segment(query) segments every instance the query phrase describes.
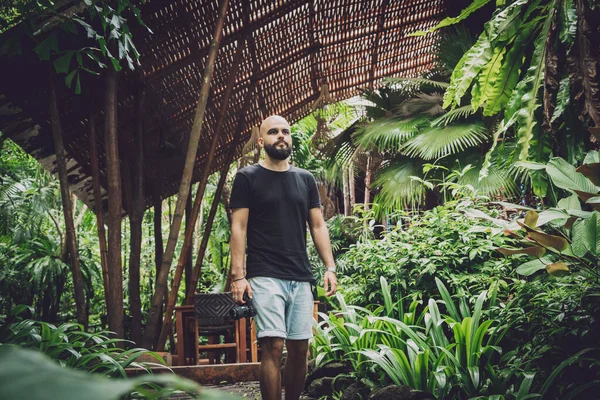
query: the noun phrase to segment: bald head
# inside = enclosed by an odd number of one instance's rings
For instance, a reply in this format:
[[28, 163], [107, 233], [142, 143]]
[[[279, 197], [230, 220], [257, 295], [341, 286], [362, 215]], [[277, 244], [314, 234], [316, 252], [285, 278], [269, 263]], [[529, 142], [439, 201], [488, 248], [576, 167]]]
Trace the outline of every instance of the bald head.
[[289, 131], [289, 123], [282, 117], [278, 115], [272, 115], [267, 118], [261, 123], [259, 131], [260, 136], [265, 137], [264, 136], [271, 128], [276, 127], [286, 127]]
[[259, 131], [260, 133], [257, 142], [260, 148], [264, 148], [268, 157], [275, 160], [285, 160], [291, 155], [292, 149], [292, 145], [291, 130], [288, 122], [283, 117], [276, 115], [274, 115], [267, 118], [261, 123]]

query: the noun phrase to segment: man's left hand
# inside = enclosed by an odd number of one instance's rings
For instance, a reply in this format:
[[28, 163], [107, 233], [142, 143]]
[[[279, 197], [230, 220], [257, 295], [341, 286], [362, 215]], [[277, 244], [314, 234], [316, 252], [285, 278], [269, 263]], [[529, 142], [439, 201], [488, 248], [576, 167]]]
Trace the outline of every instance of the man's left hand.
[[337, 277], [335, 273], [331, 271], [326, 271], [324, 277], [324, 288], [326, 292], [325, 296], [328, 297], [336, 293], [337, 289]]

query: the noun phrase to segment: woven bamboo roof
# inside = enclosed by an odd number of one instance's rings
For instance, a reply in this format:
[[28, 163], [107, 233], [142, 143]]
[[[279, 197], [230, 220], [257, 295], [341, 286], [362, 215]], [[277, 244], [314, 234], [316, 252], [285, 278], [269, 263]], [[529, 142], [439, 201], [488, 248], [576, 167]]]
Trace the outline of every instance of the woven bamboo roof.
[[[231, 151], [238, 155], [250, 136], [251, 128], [268, 115], [280, 114], [292, 123], [311, 113], [310, 106], [319, 96], [321, 82], [326, 82], [332, 98], [337, 101], [356, 96], [361, 88], [376, 87], [384, 76], [416, 76], [432, 67], [436, 36], [406, 37], [408, 33], [429, 28], [447, 15], [447, 9], [442, 0], [276, 0], [231, 0], [229, 6], [197, 157], [194, 181], [199, 179], [217, 122], [219, 109], [237, 46], [243, 44], [243, 56], [227, 110], [222, 138], [213, 163], [213, 172], [222, 167]], [[202, 75], [219, 7], [218, 0], [185, 0], [165, 1], [151, 0], [142, 7], [142, 17], [153, 33], [141, 28], [134, 30], [134, 40], [141, 55], [141, 65], [134, 71], [124, 71], [119, 80], [118, 118], [121, 160], [130, 161], [133, 132], [135, 128], [135, 100], [142, 89], [144, 93], [145, 184], [146, 206], [152, 206], [158, 182], [161, 199], [177, 193], [181, 176], [187, 143], [202, 82]], [[49, 121], [46, 71], [34, 58], [21, 57], [1, 61], [0, 94], [0, 129], [36, 158], [52, 173], [57, 171]], [[84, 83], [83, 90], [87, 95], [76, 95], [65, 88], [60, 94], [59, 104], [68, 158], [67, 166], [71, 188], [90, 208], [94, 209], [88, 135], [88, 120], [94, 99], [101, 105], [103, 96], [102, 88]], [[102, 186], [106, 187], [102, 119], [101, 115], [97, 120], [98, 148]]]

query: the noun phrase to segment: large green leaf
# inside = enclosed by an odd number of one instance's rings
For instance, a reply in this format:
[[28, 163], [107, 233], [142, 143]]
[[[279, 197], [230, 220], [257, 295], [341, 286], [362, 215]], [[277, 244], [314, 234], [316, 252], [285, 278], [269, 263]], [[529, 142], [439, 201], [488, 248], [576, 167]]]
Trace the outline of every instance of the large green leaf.
[[595, 256], [600, 255], [600, 212], [595, 211], [589, 219], [585, 220], [585, 238], [584, 243], [589, 252]]
[[445, 127], [436, 127], [425, 130], [420, 134], [405, 143], [404, 152], [411, 157], [417, 156], [426, 160], [433, 160], [448, 155], [457, 153], [469, 147], [473, 147], [479, 145], [487, 139], [487, 131], [482, 123], [473, 123], [469, 124], [457, 124]]
[[584, 164], [587, 164], [600, 163], [600, 152], [596, 150], [592, 150], [587, 153], [584, 160]]
[[499, 73], [502, 65], [502, 61], [506, 51], [506, 47], [496, 48], [493, 49], [493, 54], [490, 60], [483, 68], [477, 79], [473, 85], [471, 92], [471, 105], [474, 110], [478, 108], [495, 94], [494, 91], [496, 81], [500, 79]]
[[570, 196], [559, 200], [558, 204], [558, 208], [561, 208], [567, 210], [577, 210], [581, 211], [581, 205], [578, 197], [575, 193]]
[[549, 12], [543, 27], [534, 44], [534, 50], [531, 62], [523, 80], [518, 83], [513, 96], [516, 96], [515, 103], [511, 108], [513, 109], [517, 108], [515, 115], [516, 116], [518, 144], [521, 149], [519, 156], [520, 161], [526, 161], [528, 158], [530, 143], [534, 134], [533, 130], [537, 123], [537, 119], [535, 115], [536, 110], [540, 107], [541, 103], [539, 92], [544, 80], [546, 53], [546, 42], [554, 14]]
[[456, 106], [460, 106], [460, 100], [470, 86], [473, 80], [492, 57], [492, 51], [491, 44], [484, 31], [479, 37], [477, 41], [461, 59], [452, 74], [450, 85], [444, 95], [444, 100], [443, 107], [446, 108], [451, 105]]
[[[156, 383], [169, 388], [198, 393], [201, 389], [195, 382], [172, 375], [150, 375], [129, 379], [112, 379], [62, 367], [55, 363], [45, 355], [40, 352], [11, 345], [2, 345], [0, 349], [0, 399], [13, 399], [26, 398], [30, 400], [77, 400], [81, 399], [92, 400], [117, 400], [135, 391], [147, 391], [142, 388], [145, 383]], [[223, 392], [216, 393], [202, 390], [202, 399], [233, 399], [238, 398]], [[156, 393], [152, 398], [158, 398], [160, 393]], [[163, 396], [169, 392], [164, 390]]]
[[559, 39], [564, 44], [567, 49], [567, 53], [569, 52], [575, 40], [577, 29], [577, 16], [575, 6], [575, 2], [571, 0], [561, 0], [559, 10]]
[[585, 220], [578, 219], [574, 223], [572, 227], [572, 244], [571, 246], [573, 254], [579, 257], [584, 257], [588, 251], [587, 240], [587, 232], [586, 227]]
[[425, 31], [419, 31], [406, 35], [409, 36], [421, 36], [435, 31], [439, 29], [453, 25], [458, 23], [464, 20], [474, 12], [478, 10], [489, 3], [491, 0], [474, 0], [471, 4], [462, 10], [460, 14], [456, 17], [446, 17], [435, 26]]
[[575, 190], [587, 193], [598, 193], [600, 189], [581, 173], [576, 171], [576, 168], [560, 157], [555, 157], [550, 160], [547, 165], [546, 170], [552, 181], [556, 186], [562, 189], [568, 190], [573, 192]]
[[547, 266], [554, 263], [554, 259], [548, 256], [539, 259], [535, 259], [520, 265], [516, 270], [517, 273], [521, 275], [527, 276], [531, 275], [540, 270], [545, 270]]
[[483, 114], [486, 116], [492, 116], [503, 110], [510, 98], [519, 80], [520, 72], [524, 57], [524, 52], [527, 44], [531, 39], [535, 26], [534, 24], [529, 24], [517, 34], [511, 47], [508, 51], [498, 72], [498, 78], [494, 80], [494, 85], [488, 95], [488, 100], [484, 105]]

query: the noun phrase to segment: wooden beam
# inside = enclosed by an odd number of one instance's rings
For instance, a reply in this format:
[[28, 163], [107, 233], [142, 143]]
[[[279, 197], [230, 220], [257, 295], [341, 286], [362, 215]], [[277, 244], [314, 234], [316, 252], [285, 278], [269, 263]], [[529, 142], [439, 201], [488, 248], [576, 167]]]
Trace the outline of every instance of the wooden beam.
[[92, 179], [92, 185], [94, 200], [96, 211], [96, 219], [99, 242], [99, 247], [105, 298], [105, 305], [107, 310], [112, 308], [109, 286], [110, 284], [109, 280], [107, 256], [107, 247], [102, 204], [102, 196], [100, 188], [100, 178], [98, 160], [96, 128], [96, 114], [91, 112], [89, 119], [89, 133], [90, 163]]
[[77, 320], [87, 331], [88, 319], [83, 284], [83, 279], [80, 268], [76, 234], [73, 217], [73, 212], [66, 166], [65, 153], [56, 90], [56, 77], [51, 66], [49, 78], [50, 82], [50, 111], [51, 127], [54, 143], [59, 178], [60, 188], [64, 219], [65, 219], [67, 247], [70, 254], [70, 264], [74, 288], [74, 294], [76, 305]]
[[203, 84], [198, 103], [190, 136], [189, 143], [179, 190], [175, 213], [171, 226], [166, 248], [158, 276], [155, 292], [152, 297], [143, 344], [147, 348], [151, 347], [157, 335], [158, 324], [161, 319], [160, 307], [167, 288], [167, 282], [183, 216], [183, 212], [190, 190], [199, 141], [204, 121], [204, 115], [206, 110], [214, 68], [220, 42], [222, 37], [225, 18], [228, 6], [228, 0], [221, 0], [218, 18], [215, 27], [212, 41], [203, 76]]
[[[259, 371], [260, 363], [253, 363], [219, 364], [209, 365], [181, 366], [172, 367], [151, 368], [152, 374], [161, 373], [174, 373], [179, 376], [185, 377], [203, 385], [213, 385], [220, 384], [224, 382], [232, 382], [230, 383], [257, 381], [259, 380]], [[147, 375], [148, 371], [144, 369], [128, 369], [126, 371], [128, 376], [134, 376]]]
[[[196, 196], [191, 214], [190, 224], [186, 226], [184, 241], [172, 282], [170, 295], [168, 300], [162, 327], [158, 339], [158, 348], [163, 349], [167, 333], [171, 329], [173, 312], [176, 302], [184, 266], [185, 266], [187, 255], [191, 248], [193, 241], [193, 235], [202, 200], [211, 170], [213, 160], [223, 129], [228, 106], [236, 79], [237, 73], [242, 57], [245, 43], [240, 41], [236, 52], [224, 95], [219, 112], [219, 117], [207, 156], [199, 183]], [[186, 289], [194, 287], [192, 278], [189, 285]]]

